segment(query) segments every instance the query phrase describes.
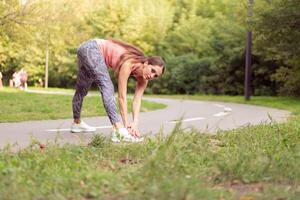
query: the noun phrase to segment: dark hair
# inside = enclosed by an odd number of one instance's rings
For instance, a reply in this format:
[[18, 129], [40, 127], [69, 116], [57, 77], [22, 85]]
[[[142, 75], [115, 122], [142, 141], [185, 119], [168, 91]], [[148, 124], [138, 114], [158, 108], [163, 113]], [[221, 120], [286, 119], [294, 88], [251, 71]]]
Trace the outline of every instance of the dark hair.
[[154, 56], [146, 57], [142, 51], [138, 48], [130, 44], [128, 44], [119, 40], [118, 40], [110, 38], [108, 40], [112, 41], [112, 42], [121, 46], [124, 48], [125, 48], [126, 52], [122, 55], [117, 63], [117, 69], [116, 74], [118, 74], [120, 69], [125, 62], [130, 60], [130, 62], [134, 64], [137, 63], [143, 63], [148, 62], [148, 64], [153, 65], [157, 65], [163, 67], [162, 71], [162, 75], [164, 73], [165, 69], [165, 62], [162, 58], [158, 56]]
[[149, 56], [151, 57], [147, 57], [148, 64], [153, 65], [157, 65], [163, 67], [162, 70], [162, 74], [164, 73], [165, 69], [165, 61], [159, 56]]

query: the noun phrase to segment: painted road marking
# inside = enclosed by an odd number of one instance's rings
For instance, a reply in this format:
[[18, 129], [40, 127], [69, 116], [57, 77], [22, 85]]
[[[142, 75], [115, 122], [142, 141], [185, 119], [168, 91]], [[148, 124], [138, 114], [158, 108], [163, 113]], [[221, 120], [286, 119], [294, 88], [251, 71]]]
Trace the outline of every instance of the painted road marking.
[[[217, 113], [212, 116], [218, 117], [228, 115], [233, 110], [229, 107], [225, 107], [224, 105], [218, 104], [213, 104], [213, 105], [224, 109], [224, 111], [222, 112]], [[173, 120], [165, 122], [165, 123], [169, 123], [173, 124], [177, 123], [181, 121], [182, 122], [187, 122], [201, 120], [207, 119], [202, 117], [198, 117], [196, 118], [189, 118], [181, 120]], [[70, 128], [66, 128], [68, 129], [50, 129], [44, 131], [51, 132], [63, 132], [70, 131]], [[97, 127], [94, 128], [98, 129], [103, 129], [112, 128], [112, 126], [101, 126]]]
[[[66, 128], [68, 129], [50, 129], [44, 131], [51, 132], [59, 132], [70, 131], [70, 128]], [[101, 126], [97, 127], [94, 128], [98, 129], [103, 129], [112, 128], [112, 126]]]
[[219, 104], [212, 104], [217, 107], [221, 107], [221, 108], [226, 106]]
[[225, 107], [224, 110], [224, 112], [232, 112], [232, 108], [228, 107]]
[[228, 115], [230, 113], [226, 112], [220, 112], [213, 115], [214, 116], [216, 117]]
[[212, 104], [217, 107], [224, 108], [224, 111], [226, 112], [230, 112], [233, 110], [229, 107], [225, 107], [224, 105], [218, 104]]
[[218, 117], [228, 115], [231, 111], [232, 113], [232, 108], [228, 107], [223, 106], [225, 105], [217, 104], [212, 104], [217, 107], [223, 108], [223, 111], [215, 114], [212, 116]]
[[180, 120], [175, 120], [165, 122], [167, 123], [171, 123], [186, 122], [191, 121], [202, 120], [207, 119], [202, 117], [198, 117], [196, 118], [191, 118]]

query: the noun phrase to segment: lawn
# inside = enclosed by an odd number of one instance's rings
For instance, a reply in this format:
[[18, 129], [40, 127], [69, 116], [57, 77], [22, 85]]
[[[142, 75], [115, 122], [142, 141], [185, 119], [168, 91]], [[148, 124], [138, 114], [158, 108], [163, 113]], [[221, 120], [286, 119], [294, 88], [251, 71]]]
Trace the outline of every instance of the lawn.
[[[29, 93], [13, 89], [2, 89], [0, 92], [0, 103], [1, 107], [0, 112], [0, 122], [12, 122], [32, 120], [60, 119], [65, 118], [72, 118], [72, 94], [75, 92], [72, 90], [67, 90], [51, 89], [46, 91], [64, 92], [69, 95], [43, 94]], [[98, 96], [89, 96], [85, 97], [82, 110], [82, 117], [97, 116], [102, 116], [106, 115], [100, 96], [100, 94], [95, 92], [90, 92], [93, 94], [99, 94]], [[165, 108], [165, 105], [151, 102], [147, 101], [142, 101], [142, 105], [141, 112], [146, 111]], [[130, 98], [128, 101], [128, 109], [131, 110], [131, 104], [132, 102]]]

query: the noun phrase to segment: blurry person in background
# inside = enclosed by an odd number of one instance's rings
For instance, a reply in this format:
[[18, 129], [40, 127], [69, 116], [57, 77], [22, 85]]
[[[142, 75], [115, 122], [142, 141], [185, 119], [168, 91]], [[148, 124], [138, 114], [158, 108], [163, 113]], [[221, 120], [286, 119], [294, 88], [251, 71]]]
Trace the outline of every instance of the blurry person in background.
[[19, 72], [17, 70], [15, 73], [14, 71], [13, 78], [13, 85], [15, 88], [19, 88], [21, 83], [20, 80]]
[[4, 88], [3, 87], [3, 83], [2, 80], [3, 76], [1, 72], [0, 73], [0, 89]]
[[27, 85], [28, 75], [26, 71], [22, 68], [19, 72], [20, 82], [20, 89], [23, 90], [27, 90]]

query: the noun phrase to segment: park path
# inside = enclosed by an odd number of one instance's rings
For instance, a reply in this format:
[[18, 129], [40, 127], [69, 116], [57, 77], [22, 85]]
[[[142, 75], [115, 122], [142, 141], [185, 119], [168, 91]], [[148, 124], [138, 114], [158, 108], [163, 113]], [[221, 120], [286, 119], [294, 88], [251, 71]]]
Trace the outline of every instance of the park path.
[[[151, 136], [156, 134], [160, 131], [167, 135], [172, 130], [179, 119], [182, 119], [182, 124], [183, 128], [194, 127], [204, 132], [213, 133], [220, 129], [224, 130], [237, 128], [242, 126], [258, 124], [264, 122], [270, 122], [270, 115], [273, 121], [282, 122], [290, 115], [288, 111], [258, 106], [231, 103], [204, 101], [182, 100], [159, 98], [154, 98], [146, 97], [145, 100], [166, 104], [168, 108], [158, 110], [140, 113], [140, 131], [145, 136]], [[79, 134], [70, 133], [69, 129], [72, 121], [71, 119], [62, 119], [58, 120], [53, 120], [31, 121], [12, 123], [0, 123], [0, 149], [4, 147], [8, 144], [18, 143], [17, 147], [24, 147], [29, 145], [32, 137], [43, 143], [57, 141], [61, 143], [86, 143], [94, 135], [89, 133]], [[98, 127], [96, 132], [106, 137], [110, 136], [111, 127], [107, 117], [91, 117], [82, 119], [92, 126]]]

